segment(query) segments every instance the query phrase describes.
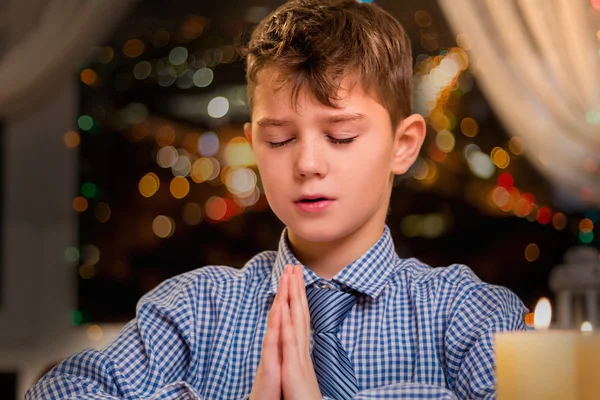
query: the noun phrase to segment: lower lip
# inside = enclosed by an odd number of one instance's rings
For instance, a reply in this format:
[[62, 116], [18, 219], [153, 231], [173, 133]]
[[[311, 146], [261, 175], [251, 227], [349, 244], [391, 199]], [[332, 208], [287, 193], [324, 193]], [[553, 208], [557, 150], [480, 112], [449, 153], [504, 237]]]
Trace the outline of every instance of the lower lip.
[[298, 207], [301, 210], [308, 213], [316, 213], [321, 212], [328, 208], [332, 204], [334, 200], [323, 200], [316, 202], [297, 202], [295, 203]]

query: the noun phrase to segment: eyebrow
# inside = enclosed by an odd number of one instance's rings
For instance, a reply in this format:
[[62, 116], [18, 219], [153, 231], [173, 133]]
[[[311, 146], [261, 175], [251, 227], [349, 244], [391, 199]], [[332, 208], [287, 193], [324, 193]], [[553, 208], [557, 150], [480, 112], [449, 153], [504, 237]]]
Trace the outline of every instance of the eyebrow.
[[[357, 122], [362, 120], [366, 117], [362, 114], [358, 113], [345, 113], [341, 114], [330, 115], [319, 119], [324, 122], [331, 124], [345, 122]], [[278, 127], [291, 125], [293, 123], [289, 120], [285, 119], [280, 119], [268, 117], [264, 117], [257, 121], [257, 125], [263, 127]]]

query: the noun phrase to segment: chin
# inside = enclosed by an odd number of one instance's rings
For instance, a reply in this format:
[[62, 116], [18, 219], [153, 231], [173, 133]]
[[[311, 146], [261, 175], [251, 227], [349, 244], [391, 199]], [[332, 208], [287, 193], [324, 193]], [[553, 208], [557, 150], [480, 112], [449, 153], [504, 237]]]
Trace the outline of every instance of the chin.
[[331, 219], [313, 220], [302, 220], [292, 219], [290, 223], [286, 223], [287, 228], [295, 233], [294, 234], [309, 242], [317, 242], [324, 243], [338, 240], [346, 236], [352, 232], [353, 230], [338, 221], [332, 221]]

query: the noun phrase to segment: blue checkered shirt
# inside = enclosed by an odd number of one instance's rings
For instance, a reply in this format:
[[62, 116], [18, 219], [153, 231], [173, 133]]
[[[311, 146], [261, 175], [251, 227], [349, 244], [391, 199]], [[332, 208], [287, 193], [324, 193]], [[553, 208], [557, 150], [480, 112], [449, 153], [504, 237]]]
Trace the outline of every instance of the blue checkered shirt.
[[[266, 251], [255, 256], [241, 269], [225, 266], [208, 266], [170, 278], [139, 299], [135, 318], [126, 325], [115, 340], [102, 350], [87, 349], [68, 358], [43, 377], [26, 395], [26, 399], [244, 399], [250, 395], [259, 362], [268, 313], [278, 288], [279, 279], [286, 264], [300, 264], [290, 250], [285, 229], [277, 251]], [[355, 289], [363, 294], [345, 319], [340, 330], [340, 340], [354, 366], [359, 387], [356, 399], [490, 399], [495, 397], [493, 334], [498, 331], [525, 330], [523, 316], [527, 311], [521, 301], [508, 289], [481, 282], [469, 268], [458, 264], [442, 268], [432, 268], [413, 258], [403, 259], [397, 256], [389, 230], [386, 225], [383, 235], [368, 251], [328, 281], [304, 267], [305, 285], [324, 285], [337, 289]]]

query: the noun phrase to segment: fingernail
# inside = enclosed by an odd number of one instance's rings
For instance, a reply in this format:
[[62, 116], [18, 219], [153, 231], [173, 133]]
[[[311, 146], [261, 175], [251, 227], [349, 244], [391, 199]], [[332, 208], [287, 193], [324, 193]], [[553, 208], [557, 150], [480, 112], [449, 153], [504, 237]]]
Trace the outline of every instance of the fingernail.
[[286, 267], [284, 269], [284, 273], [287, 273], [289, 270], [291, 266], [290, 265], [286, 265]]

